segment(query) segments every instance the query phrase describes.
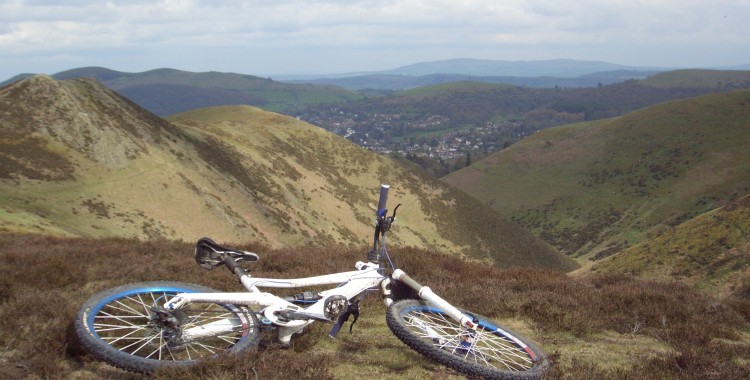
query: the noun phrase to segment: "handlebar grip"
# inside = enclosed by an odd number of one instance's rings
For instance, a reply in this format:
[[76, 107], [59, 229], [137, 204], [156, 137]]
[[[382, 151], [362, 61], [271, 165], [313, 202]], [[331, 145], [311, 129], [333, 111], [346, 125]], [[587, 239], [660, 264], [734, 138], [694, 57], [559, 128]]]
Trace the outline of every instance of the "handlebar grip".
[[379, 217], [384, 217], [385, 215], [386, 210], [386, 206], [390, 185], [386, 184], [381, 184], [380, 192], [380, 196], [378, 204], [378, 208], [376, 214]]

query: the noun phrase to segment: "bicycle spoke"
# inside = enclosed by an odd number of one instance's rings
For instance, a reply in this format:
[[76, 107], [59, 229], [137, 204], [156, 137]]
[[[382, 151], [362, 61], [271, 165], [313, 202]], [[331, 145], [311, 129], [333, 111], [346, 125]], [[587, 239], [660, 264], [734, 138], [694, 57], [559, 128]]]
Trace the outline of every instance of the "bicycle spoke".
[[235, 344], [236, 342], [240, 340], [240, 338], [235, 336], [231, 336], [221, 335], [219, 336], [217, 336], [217, 338], [231, 345], [231, 344]]
[[129, 333], [123, 336], [117, 337], [109, 337], [101, 338], [106, 341], [107, 341], [112, 345], [120, 341], [138, 340], [142, 340], [144, 338], [142, 337], [132, 337], [130, 336], [140, 331], [143, 331], [147, 329], [142, 329], [140, 330], [136, 330]]
[[[122, 312], [132, 314], [133, 317], [146, 317], [150, 314], [144, 314], [125, 303], [121, 300], [117, 300], [116, 304], [110, 304], [106, 307], [113, 312], [119, 311]], [[104, 313], [103, 309], [101, 313]], [[116, 306], [119, 305], [120, 307]]]
[[[512, 370], [523, 370], [531, 367], [533, 363], [524, 350], [511, 340], [495, 332], [479, 328], [471, 334], [464, 328], [441, 313], [437, 313], [422, 311], [414, 311], [407, 314], [404, 319], [417, 335], [432, 341], [435, 346], [441, 349], [463, 357], [465, 360], [495, 368], [499, 366]], [[472, 342], [467, 345], [461, 342]]]
[[525, 351], [519, 347], [515, 345], [515, 343], [505, 337], [495, 335], [495, 334], [486, 330], [478, 330], [478, 338], [487, 345], [481, 349], [487, 349], [496, 354], [499, 355], [517, 360], [524, 361], [530, 365], [532, 361], [527, 355]]
[[98, 333], [122, 330], [137, 330], [142, 329], [142, 326], [130, 324], [128, 325], [120, 325], [102, 324], [98, 323], [93, 325]]
[[200, 351], [193, 346], [196, 346], [202, 348], [207, 351], [214, 355], [218, 352], [215, 351], [219, 351], [222, 350], [218, 348], [210, 345], [198, 342], [193, 343], [188, 346], [192, 348], [197, 352], [199, 352]]
[[161, 334], [156, 334], [154, 335], [149, 337], [145, 337], [137, 342], [135, 342], [131, 344], [120, 349], [121, 351], [125, 351], [130, 348], [134, 346], [138, 343], [142, 341], [143, 343], [134, 350], [130, 351], [127, 351], [131, 354], [135, 354], [148, 345], [152, 343], [155, 339], [159, 338], [160, 339], [161, 338]]
[[[143, 301], [142, 294], [138, 294], [136, 295], [137, 299], [138, 300], [134, 299], [133, 300], [138, 303], [140, 307], [144, 309], [144, 315], [150, 315], [150, 309], [149, 305], [145, 302]], [[153, 295], [151, 295], [152, 297], [153, 299]]]
[[[171, 349], [168, 347], [167, 346], [167, 350], [170, 356], [170, 357], [173, 361], [180, 360], [183, 358], [181, 357], [175, 357], [175, 352]], [[185, 351], [187, 355], [187, 360], [193, 360], [193, 357], [190, 355], [188, 350], [186, 348]]]
[[[154, 294], [155, 293], [149, 293], [148, 295], [151, 299], [151, 305], [156, 306], [157, 306], [157, 299]], [[158, 298], [165, 298], [168, 296], [164, 293], [161, 293], [161, 296]], [[149, 310], [150, 312], [150, 307]]]
[[241, 305], [194, 302], [181, 310], [162, 310], [157, 313], [153, 311], [154, 307], [161, 307], [179, 293], [213, 292], [212, 289], [190, 284], [163, 281], [165, 282], [147, 282], [114, 288], [100, 293], [91, 298], [80, 311], [76, 322], [76, 332], [86, 348], [103, 354], [105, 360], [119, 367], [144, 373], [152, 372], [168, 362], [188, 365], [195, 361], [234, 351], [239, 352], [253, 346], [259, 338], [257, 317]]

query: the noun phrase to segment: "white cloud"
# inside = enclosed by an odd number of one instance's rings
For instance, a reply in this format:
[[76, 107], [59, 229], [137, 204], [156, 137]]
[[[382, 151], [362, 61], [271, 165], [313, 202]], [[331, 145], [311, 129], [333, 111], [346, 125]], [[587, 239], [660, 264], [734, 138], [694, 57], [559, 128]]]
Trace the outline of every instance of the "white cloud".
[[[750, 3], [746, 0], [719, 0], [709, 3], [696, 0], [583, 0], [571, 1], [549, 0], [433, 0], [358, 0], [278, 0], [238, 1], [179, 0], [145, 1], [121, 0], [30, 1], [10, 0], [0, 4], [0, 79], [18, 73], [20, 68], [51, 72], [72, 68], [64, 65], [102, 65], [126, 70], [147, 69], [149, 64], [199, 70], [287, 71], [326, 72], [384, 69], [419, 61], [459, 57], [506, 59], [578, 58], [603, 60], [618, 63], [668, 66], [741, 64], [750, 62], [750, 29], [745, 25], [750, 16]], [[221, 57], [244, 61], [241, 66]], [[106, 59], [113, 54], [121, 60], [115, 62]]]

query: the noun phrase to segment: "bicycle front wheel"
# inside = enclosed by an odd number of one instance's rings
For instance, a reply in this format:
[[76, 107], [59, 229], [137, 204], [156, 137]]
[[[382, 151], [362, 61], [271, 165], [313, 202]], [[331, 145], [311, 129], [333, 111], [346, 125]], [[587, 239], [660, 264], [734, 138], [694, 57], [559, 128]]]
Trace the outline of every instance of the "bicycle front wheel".
[[[147, 282], [121, 286], [99, 293], [87, 301], [78, 313], [75, 323], [76, 332], [84, 348], [98, 358], [118, 367], [135, 372], [149, 373], [163, 366], [174, 365], [191, 365], [201, 359], [214, 357], [226, 353], [238, 353], [257, 345], [260, 336], [258, 318], [244, 307], [228, 304], [202, 303], [191, 303], [178, 311], [171, 313], [159, 308], [178, 293], [217, 292], [213, 289], [197, 285], [175, 282]], [[191, 331], [214, 331], [214, 333], [193, 334], [194, 338], [190, 338]]]
[[526, 339], [499, 324], [472, 312], [461, 310], [464, 314], [472, 317], [478, 325], [476, 330], [466, 328], [462, 326], [439, 309], [422, 300], [402, 300], [392, 304], [387, 310], [387, 323], [392, 332], [406, 345], [433, 360], [470, 376], [494, 379], [535, 379], [540, 377], [549, 365], [547, 358], [537, 347]]

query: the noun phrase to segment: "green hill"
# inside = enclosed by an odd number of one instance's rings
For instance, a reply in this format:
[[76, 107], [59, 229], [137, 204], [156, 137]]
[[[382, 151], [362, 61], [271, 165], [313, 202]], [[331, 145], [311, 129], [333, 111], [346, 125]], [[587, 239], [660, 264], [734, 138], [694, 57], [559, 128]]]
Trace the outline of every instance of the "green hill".
[[544, 130], [487, 158], [444, 178], [446, 182], [458, 187], [515, 220], [564, 252], [575, 257], [597, 259], [619, 251], [750, 192], [750, 91], [743, 90], [660, 104], [617, 118], [571, 125]]
[[369, 205], [376, 201], [380, 183], [392, 184], [391, 203], [402, 202], [392, 244], [427, 247], [501, 266], [527, 265], [570, 270], [576, 266], [540, 240], [498, 213], [487, 213], [483, 204], [405, 165], [360, 148], [345, 139], [298, 120], [248, 106], [219, 107], [193, 111], [175, 116], [170, 123], [148, 112], [91, 79], [55, 80], [46, 76], [36, 76], [0, 89], [0, 162], [0, 229], [5, 231], [36, 232], [67, 236], [161, 238], [191, 241], [209, 235], [221, 241], [259, 241], [274, 247], [332, 243], [365, 244], [371, 242], [373, 212]]
[[643, 278], [679, 280], [721, 295], [736, 293], [744, 297], [750, 295], [750, 239], [750, 195], [698, 216], [664, 232], [655, 238], [644, 241], [581, 270], [581, 273], [626, 273], [636, 275]]
[[293, 84], [282, 83], [268, 78], [233, 73], [207, 72], [196, 73], [170, 69], [159, 69], [138, 73], [126, 73], [98, 67], [86, 67], [58, 73], [52, 76], [57, 79], [69, 79], [87, 77], [95, 78], [102, 83], [157, 115], [165, 116], [193, 109], [225, 105], [255, 105], [271, 111], [280, 111], [292, 109], [311, 104], [345, 102], [361, 98], [361, 96], [337, 86], [327, 85]]
[[715, 88], [728, 90], [746, 88], [750, 87], [750, 71], [746, 70], [709, 70], [693, 69], [691, 70], [677, 70], [657, 74], [640, 81], [643, 85], [661, 88]]
[[[750, 71], [682, 70], [657, 75], [644, 80], [630, 80], [612, 84], [586, 88], [534, 88], [482, 82], [482, 78], [423, 86], [379, 97], [371, 97], [351, 102], [332, 104], [311, 104], [293, 113], [294, 115], [341, 134], [347, 133], [353, 141], [366, 141], [368, 145], [380, 145], [389, 150], [405, 152], [416, 145], [428, 145], [435, 150], [440, 147], [439, 138], [446, 137], [442, 142], [450, 142], [452, 134], [462, 133], [462, 138], [470, 137], [465, 133], [471, 131], [471, 140], [482, 144], [460, 148], [476, 156], [485, 156], [541, 129], [583, 121], [590, 121], [620, 116], [659, 103], [750, 87]], [[485, 130], [472, 132], [471, 127]]]

